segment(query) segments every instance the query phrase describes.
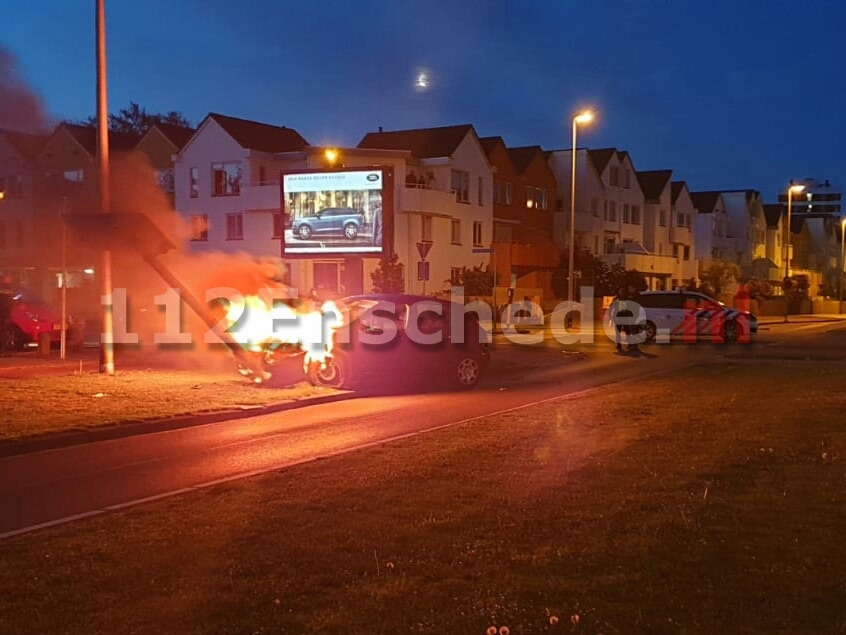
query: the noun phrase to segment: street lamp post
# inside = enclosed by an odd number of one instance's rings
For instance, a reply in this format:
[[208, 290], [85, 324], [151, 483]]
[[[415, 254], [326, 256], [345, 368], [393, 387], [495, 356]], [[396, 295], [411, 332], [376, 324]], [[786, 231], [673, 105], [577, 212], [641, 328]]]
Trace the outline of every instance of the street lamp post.
[[839, 284], [839, 313], [843, 313], [843, 288], [844, 266], [846, 259], [846, 217], [841, 218], [841, 252], [839, 278], [838, 280]]
[[594, 115], [592, 111], [584, 111], [573, 117], [572, 124], [572, 153], [570, 207], [570, 216], [568, 258], [568, 293], [567, 297], [568, 301], [574, 301], [574, 263], [575, 241], [575, 216], [576, 194], [577, 150], [577, 135], [578, 125], [590, 123], [593, 119]]
[[804, 191], [806, 185], [795, 185], [791, 183], [788, 189], [788, 198], [786, 222], [785, 259], [785, 264], [784, 291], [785, 295], [784, 310], [784, 321], [788, 323], [788, 290], [787, 286], [790, 275], [790, 249], [791, 227], [792, 198], [794, 193], [798, 194]]

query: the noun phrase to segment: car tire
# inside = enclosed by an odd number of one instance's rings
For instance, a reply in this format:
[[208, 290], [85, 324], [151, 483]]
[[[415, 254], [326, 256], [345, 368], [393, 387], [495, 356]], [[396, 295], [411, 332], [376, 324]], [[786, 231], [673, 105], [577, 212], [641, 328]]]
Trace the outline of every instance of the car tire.
[[340, 389], [346, 388], [349, 383], [348, 365], [344, 356], [336, 354], [326, 358], [323, 362], [313, 362], [309, 364], [308, 375], [309, 381], [315, 386], [327, 388]]
[[657, 335], [657, 327], [654, 322], [648, 320], [645, 324], [643, 331], [646, 343], [651, 343], [656, 341]]
[[303, 224], [298, 228], [297, 233], [298, 237], [303, 240], [307, 240], [311, 237], [312, 233], [310, 226]]
[[735, 320], [729, 320], [725, 322], [723, 329], [723, 339], [724, 343], [733, 343], [737, 342], [740, 334], [740, 328]]
[[478, 357], [469, 353], [465, 353], [457, 357], [453, 371], [453, 382], [455, 386], [460, 389], [470, 389], [476, 386], [482, 375], [484, 364]]
[[2, 349], [8, 351], [18, 351], [23, 350], [26, 342], [26, 338], [22, 330], [14, 324], [8, 324], [0, 336], [3, 338], [3, 345]]
[[353, 223], [349, 223], [344, 226], [344, 235], [347, 239], [352, 240], [356, 238], [358, 234], [358, 227]]

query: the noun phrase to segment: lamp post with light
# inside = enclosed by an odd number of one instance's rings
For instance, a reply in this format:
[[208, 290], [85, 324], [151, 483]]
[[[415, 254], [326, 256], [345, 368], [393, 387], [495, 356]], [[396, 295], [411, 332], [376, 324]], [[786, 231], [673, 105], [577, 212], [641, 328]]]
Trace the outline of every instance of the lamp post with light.
[[841, 226], [841, 252], [839, 278], [838, 280], [839, 284], [839, 313], [843, 313], [843, 288], [844, 266], [846, 259], [846, 215], [841, 220], [840, 224]]
[[579, 124], [589, 124], [593, 119], [595, 114], [591, 111], [584, 111], [573, 117], [572, 124], [572, 153], [570, 207], [570, 214], [568, 268], [568, 294], [567, 299], [572, 302], [574, 299], [574, 263], [575, 241], [575, 208], [576, 200], [577, 132]]
[[792, 202], [793, 194], [799, 194], [805, 190], [805, 185], [791, 183], [788, 189], [785, 250], [785, 271], [784, 284], [785, 292], [784, 315], [784, 321], [788, 323], [788, 283], [790, 276], [790, 249], [791, 227], [791, 222]]

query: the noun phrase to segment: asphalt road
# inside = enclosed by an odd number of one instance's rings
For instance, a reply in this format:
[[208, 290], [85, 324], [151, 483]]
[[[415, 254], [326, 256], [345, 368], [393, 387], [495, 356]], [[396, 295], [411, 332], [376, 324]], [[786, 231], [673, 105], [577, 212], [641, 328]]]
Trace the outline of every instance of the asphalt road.
[[646, 346], [641, 357], [614, 354], [612, 344], [602, 336], [593, 345], [530, 347], [499, 345], [495, 353], [497, 369], [473, 392], [408, 394], [360, 397], [285, 412], [72, 446], [0, 459], [0, 538], [130, 506], [203, 487], [446, 427], [574, 394], [614, 382], [624, 391], [626, 382], [647, 380], [650, 374], [671, 372], [691, 365], [721, 360], [725, 354], [749, 359], [770, 351], [841, 350], [846, 359], [846, 321], [764, 326], [756, 344], [731, 346], [671, 344]]

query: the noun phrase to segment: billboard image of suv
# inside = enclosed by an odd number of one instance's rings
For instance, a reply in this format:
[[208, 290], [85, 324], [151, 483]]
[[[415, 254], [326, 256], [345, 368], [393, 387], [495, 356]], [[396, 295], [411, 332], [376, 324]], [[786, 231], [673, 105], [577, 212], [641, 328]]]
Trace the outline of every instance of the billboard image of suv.
[[318, 211], [312, 216], [295, 219], [292, 224], [292, 236], [303, 241], [309, 240], [312, 236], [342, 236], [349, 240], [355, 240], [364, 225], [364, 216], [363, 212], [350, 208], [325, 208]]
[[281, 256], [358, 255], [382, 255], [384, 233], [383, 216], [383, 193], [390, 204], [391, 190], [386, 188], [387, 169], [375, 167], [363, 169], [316, 170], [282, 174], [282, 199], [284, 207], [285, 225], [281, 249]]

